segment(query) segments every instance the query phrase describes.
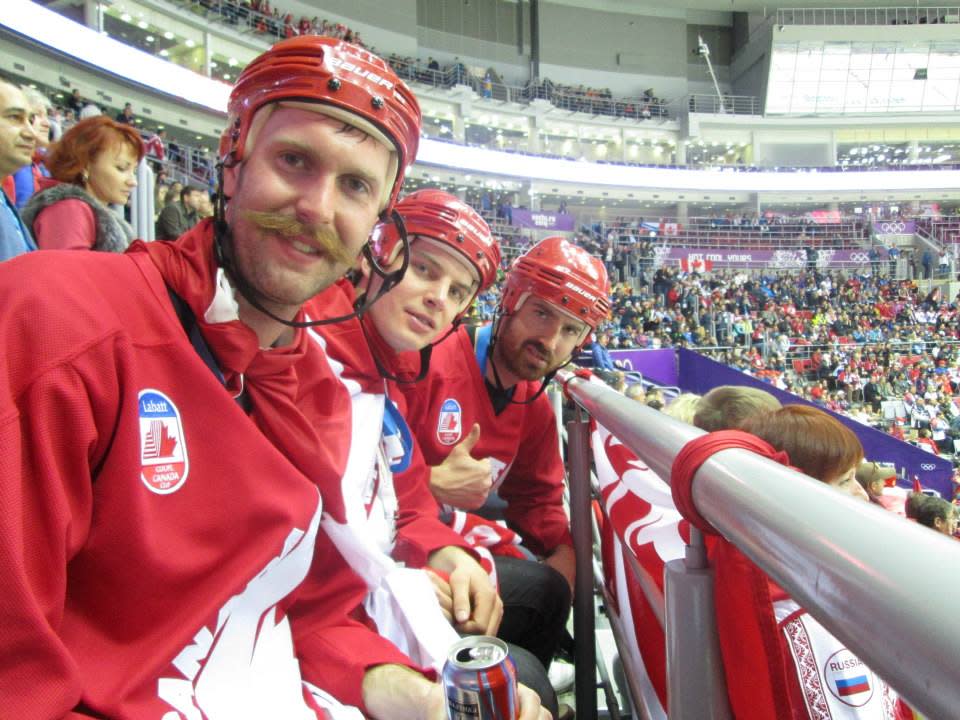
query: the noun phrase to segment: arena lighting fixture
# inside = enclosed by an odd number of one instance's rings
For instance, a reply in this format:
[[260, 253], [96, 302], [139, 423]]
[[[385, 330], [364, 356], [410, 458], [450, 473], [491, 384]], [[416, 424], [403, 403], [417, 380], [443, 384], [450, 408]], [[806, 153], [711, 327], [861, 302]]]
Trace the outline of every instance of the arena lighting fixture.
[[10, 10], [0, 15], [0, 24], [21, 35], [95, 67], [102, 71], [218, 112], [225, 114], [230, 85], [204, 76], [112, 39], [28, 0], [4, 0], [4, 10]]

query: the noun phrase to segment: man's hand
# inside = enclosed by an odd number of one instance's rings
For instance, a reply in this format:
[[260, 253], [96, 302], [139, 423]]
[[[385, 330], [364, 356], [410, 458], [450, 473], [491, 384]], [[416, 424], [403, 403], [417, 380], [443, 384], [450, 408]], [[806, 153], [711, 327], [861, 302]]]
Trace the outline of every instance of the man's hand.
[[452, 591], [447, 580], [439, 575], [428, 566], [424, 570], [434, 586], [434, 591], [443, 614], [450, 624], [454, 625], [453, 612], [453, 602]]
[[492, 486], [492, 472], [489, 458], [478, 460], [469, 455], [480, 438], [480, 425], [475, 423], [469, 434], [454, 448], [441, 465], [431, 467], [430, 488], [438, 502], [466, 510], [477, 509], [483, 505]]
[[[482, 567], [471, 555], [460, 547], [448, 546], [430, 554], [427, 571], [434, 584], [441, 607], [459, 632], [469, 634], [496, 635], [503, 612], [503, 604], [489, 577]], [[449, 579], [444, 588], [442, 579], [430, 572], [431, 568], [446, 573]]]

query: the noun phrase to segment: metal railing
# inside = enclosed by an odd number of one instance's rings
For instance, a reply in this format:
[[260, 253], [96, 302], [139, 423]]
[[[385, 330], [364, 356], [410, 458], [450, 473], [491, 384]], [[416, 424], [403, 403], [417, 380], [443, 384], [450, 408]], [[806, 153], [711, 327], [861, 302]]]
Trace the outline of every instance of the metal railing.
[[727, 95], [719, 97], [714, 94], [691, 94], [686, 97], [686, 107], [690, 113], [717, 114], [756, 115], [762, 115], [763, 109], [761, 99], [755, 96]]
[[775, 18], [775, 25], [899, 25], [960, 23], [960, 6], [946, 6], [918, 7], [863, 7], [841, 8], [784, 8], [777, 11]]
[[[960, 703], [960, 687], [955, 676], [960, 660], [960, 628], [955, 624], [954, 610], [945, 593], [944, 579], [960, 574], [960, 554], [953, 540], [846, 495], [774, 462], [743, 450], [723, 450], [702, 465], [691, 488], [694, 503], [705, 519], [791, 595], [808, 612], [926, 717], [955, 717]], [[573, 399], [663, 478], [669, 478], [673, 461], [685, 444], [703, 432], [644, 407], [603, 385], [564, 374], [557, 375]], [[706, 643], [680, 648], [671, 643], [668, 625], [668, 674], [700, 666]], [[571, 435], [571, 443], [579, 443], [577, 463], [571, 463], [571, 487], [590, 483], [583, 471], [589, 454], [586, 431]], [[713, 678], [701, 677], [702, 698], [708, 698]], [[697, 714], [680, 714], [671, 702], [671, 720], [688, 720]], [[591, 542], [579, 524], [574, 543]], [[590, 512], [581, 504], [571, 503], [571, 513]], [[591, 573], [591, 566], [578, 566], [578, 576]], [[712, 617], [714, 609], [708, 604], [701, 612]], [[691, 616], [689, 624], [705, 620]]]

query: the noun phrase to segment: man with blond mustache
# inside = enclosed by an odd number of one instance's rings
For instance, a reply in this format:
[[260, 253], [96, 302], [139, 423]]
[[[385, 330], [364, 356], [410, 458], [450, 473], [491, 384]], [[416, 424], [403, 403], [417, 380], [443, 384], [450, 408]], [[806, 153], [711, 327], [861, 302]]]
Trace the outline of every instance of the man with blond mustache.
[[[279, 43], [244, 68], [230, 97], [228, 123], [220, 145], [221, 193], [216, 215], [171, 243], [136, 243], [126, 254], [32, 253], [0, 266], [2, 361], [0, 365], [0, 491], [6, 508], [0, 523], [0, 568], [8, 587], [0, 599], [0, 703], [4, 716], [23, 718], [354, 718], [361, 717], [441, 720], [444, 696], [396, 648], [334, 607], [313, 606], [311, 621], [326, 628], [327, 637], [354, 649], [350, 664], [304, 679], [288, 612], [308, 584], [321, 582], [335, 548], [319, 529], [321, 517], [343, 518], [338, 475], [343, 471], [349, 400], [320, 346], [308, 340], [301, 305], [340, 277], [364, 246], [374, 224], [389, 213], [417, 147], [421, 115], [415, 98], [382, 60], [359, 48], [330, 38], [304, 37]], [[324, 388], [321, 401], [301, 403], [297, 383], [302, 373]]]

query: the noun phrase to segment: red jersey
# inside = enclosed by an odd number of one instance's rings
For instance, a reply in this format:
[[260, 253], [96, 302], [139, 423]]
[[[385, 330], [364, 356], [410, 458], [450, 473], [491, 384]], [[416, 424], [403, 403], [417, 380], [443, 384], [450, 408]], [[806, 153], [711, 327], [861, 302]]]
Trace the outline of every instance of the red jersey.
[[[9, 718], [55, 718], [70, 714], [131, 718], [326, 717], [303, 687], [286, 610], [304, 582], [314, 555], [334, 552], [319, 530], [321, 512], [343, 515], [335, 481], [346, 457], [339, 438], [349, 404], [321, 351], [300, 331], [291, 346], [261, 351], [254, 332], [226, 312], [232, 298], [213, 262], [211, 223], [205, 222], [174, 243], [137, 244], [127, 254], [56, 252], [31, 253], [0, 265], [0, 337], [6, 350], [0, 361], [0, 486], [5, 508], [0, 520], [0, 570], [7, 586], [0, 596], [0, 706]], [[395, 662], [401, 659], [363, 626], [330, 609], [316, 607], [318, 623], [330, 626], [330, 636], [352, 644], [364, 661]], [[326, 388], [325, 402], [305, 412], [296, 404], [296, 365]], [[334, 691], [349, 699], [359, 698], [362, 673], [338, 674]], [[177, 293], [196, 318], [193, 344], [167, 290]], [[205, 346], [215, 359], [216, 374], [197, 349]], [[243, 389], [247, 409], [233, 399]]]
[[[313, 617], [312, 606], [327, 608], [334, 604], [394, 641], [417, 665], [442, 667], [448, 648], [458, 638], [442, 614], [429, 581], [415, 584], [411, 612], [390, 589], [396, 587], [396, 575], [413, 572], [399, 570], [392, 557], [412, 568], [424, 568], [431, 552], [450, 545], [468, 547], [465, 540], [439, 520], [439, 508], [429, 489], [429, 471], [400, 413], [391, 401], [391, 384], [381, 376], [368, 343], [376, 340], [376, 331], [354, 319], [308, 330], [311, 342], [324, 350], [351, 399], [351, 419], [339, 434], [349, 445], [348, 465], [341, 479], [341, 493], [344, 499], [345, 521], [323, 520], [323, 526], [343, 554], [313, 572], [326, 580], [302, 591], [293, 609], [296, 644], [303, 659], [304, 678], [315, 683], [330, 679], [331, 668], [355, 666], [357, 650], [352, 644], [331, 642], [328, 627]], [[350, 313], [355, 301], [353, 287], [344, 279], [306, 304], [305, 313], [312, 319], [339, 317]], [[300, 387], [303, 404], [325, 403], [327, 389], [321, 379], [304, 372]], [[390, 372], [404, 374], [406, 357], [391, 354], [381, 341], [377, 353]], [[416, 632], [417, 619], [433, 626], [431, 631]], [[410, 368], [415, 377], [418, 355], [414, 352]], [[378, 597], [389, 597], [389, 602], [379, 603]]]
[[[486, 361], [486, 352], [482, 347], [480, 362], [467, 329], [461, 328], [433, 349], [429, 372], [423, 383], [400, 387], [408, 403], [407, 417], [429, 466], [439, 465], [477, 422], [481, 428], [480, 439], [471, 454], [477, 458], [490, 457], [493, 468], [493, 487], [507, 504], [506, 517], [510, 526], [519, 532], [527, 548], [539, 555], [549, 555], [560, 545], [572, 545], [567, 518], [562, 506], [562, 486], [564, 474], [554, 412], [546, 396], [542, 395], [529, 404], [518, 404], [530, 399], [539, 390], [540, 382], [522, 382], [514, 388], [513, 401], [497, 415], [487, 391], [480, 364]], [[482, 328], [477, 335], [488, 332], [490, 328]]]

